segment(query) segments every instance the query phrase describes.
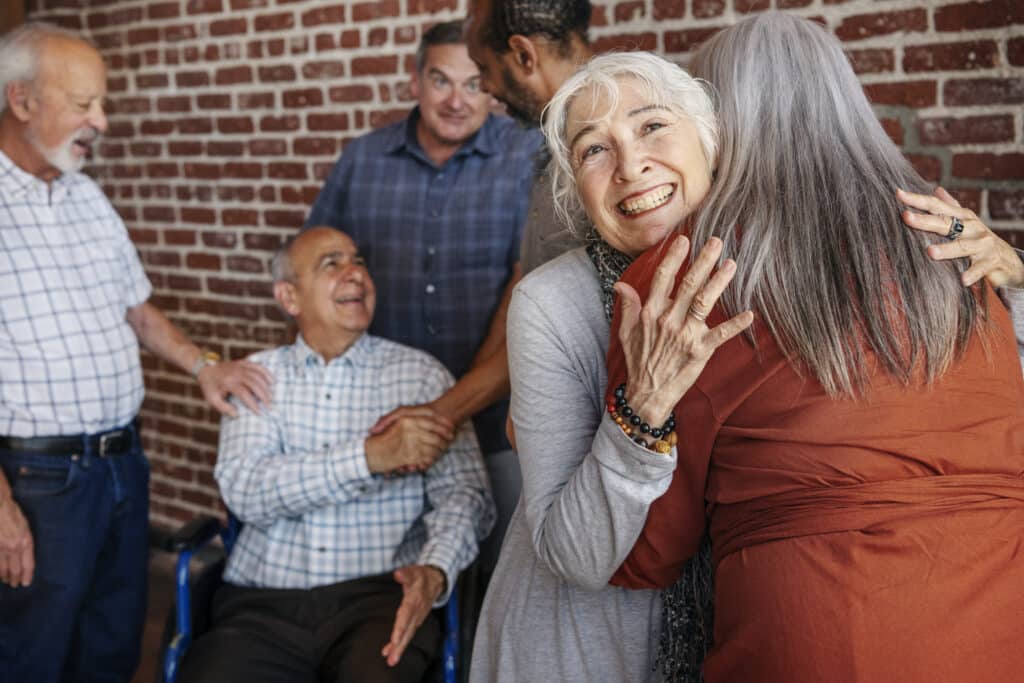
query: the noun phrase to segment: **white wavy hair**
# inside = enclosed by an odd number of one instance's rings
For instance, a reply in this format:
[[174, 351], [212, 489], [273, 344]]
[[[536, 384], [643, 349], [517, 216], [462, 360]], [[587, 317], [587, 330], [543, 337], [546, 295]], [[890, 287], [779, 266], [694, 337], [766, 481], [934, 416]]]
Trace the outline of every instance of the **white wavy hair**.
[[41, 60], [41, 47], [46, 38], [59, 37], [89, 42], [71, 31], [49, 23], [36, 21], [23, 24], [0, 37], [0, 103], [0, 112], [7, 108], [6, 90], [8, 84], [18, 82], [32, 82], [37, 76]]
[[605, 95], [610, 103], [608, 111], [598, 116], [598, 120], [609, 115], [616, 108], [620, 93], [620, 82], [627, 80], [637, 85], [653, 104], [665, 107], [691, 120], [695, 126], [709, 170], [716, 168], [718, 133], [711, 88], [704, 82], [691, 76], [679, 66], [649, 52], [606, 53], [590, 60], [562, 85], [544, 110], [542, 127], [552, 159], [550, 167], [555, 210], [561, 220], [573, 230], [581, 225], [585, 215], [576, 186], [567, 139], [568, 112], [578, 97], [588, 94], [596, 100], [599, 94]]

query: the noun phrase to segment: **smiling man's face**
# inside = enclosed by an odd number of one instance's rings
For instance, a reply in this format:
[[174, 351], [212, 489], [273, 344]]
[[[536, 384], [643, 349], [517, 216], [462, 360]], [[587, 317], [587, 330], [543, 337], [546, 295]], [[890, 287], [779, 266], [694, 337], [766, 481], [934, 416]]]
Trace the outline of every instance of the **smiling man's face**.
[[101, 58], [94, 48], [83, 42], [62, 37], [49, 37], [43, 44], [38, 73], [27, 94], [26, 104], [28, 115], [26, 137], [37, 158], [30, 161], [32, 173], [48, 179], [62, 173], [81, 169], [100, 134], [107, 130], [107, 122], [104, 107], [106, 92], [106, 70]]
[[413, 91], [418, 100], [421, 115], [419, 120], [417, 133], [423, 146], [459, 147], [482, 127], [488, 114], [490, 98], [481, 88], [479, 70], [469, 57], [466, 46], [461, 44], [444, 44], [427, 47], [422, 71], [413, 80]]
[[372, 321], [376, 300], [375, 287], [354, 242], [344, 233], [329, 227], [320, 227], [304, 231], [288, 251], [295, 278], [287, 284], [291, 291], [282, 304], [295, 319], [304, 338], [316, 349], [339, 346], [347, 347], [368, 329]]

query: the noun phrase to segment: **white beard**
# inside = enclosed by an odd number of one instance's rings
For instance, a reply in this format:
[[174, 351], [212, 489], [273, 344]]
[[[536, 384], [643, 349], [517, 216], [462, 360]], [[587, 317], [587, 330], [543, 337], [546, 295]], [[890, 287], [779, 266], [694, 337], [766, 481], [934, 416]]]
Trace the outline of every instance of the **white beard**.
[[67, 173], [80, 170], [86, 162], [86, 156], [76, 156], [75, 151], [75, 141], [80, 140], [94, 144], [99, 140], [100, 134], [96, 129], [90, 126], [84, 126], [73, 133], [65, 140], [55, 147], [47, 149], [38, 141], [35, 135], [30, 133], [30, 139], [32, 143], [48, 163], [63, 173]]

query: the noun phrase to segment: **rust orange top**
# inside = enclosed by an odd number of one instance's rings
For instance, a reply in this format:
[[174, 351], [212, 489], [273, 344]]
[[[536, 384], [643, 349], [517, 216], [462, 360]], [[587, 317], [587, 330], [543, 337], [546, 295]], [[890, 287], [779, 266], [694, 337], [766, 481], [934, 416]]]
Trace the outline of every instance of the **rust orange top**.
[[[643, 533], [611, 583], [627, 587], [667, 587], [677, 579], [709, 521], [716, 572], [715, 647], [704, 665], [707, 681], [1015, 681], [1024, 667], [1024, 532], [1024, 383], [1009, 315], [993, 294], [987, 297], [991, 327], [986, 346], [976, 334], [959, 362], [929, 387], [906, 387], [879, 370], [872, 373], [870, 388], [862, 399], [830, 399], [813, 376], [797, 374], [759, 318], [755, 320], [758, 349], [742, 336], [720, 347], [676, 409], [679, 465], [669, 490], [652, 505]], [[644, 253], [623, 276], [646, 299], [653, 271], [665, 250], [661, 247]], [[617, 335], [617, 311], [608, 356], [610, 389], [625, 381], [625, 365]], [[707, 320], [712, 327], [726, 318], [717, 308]]]

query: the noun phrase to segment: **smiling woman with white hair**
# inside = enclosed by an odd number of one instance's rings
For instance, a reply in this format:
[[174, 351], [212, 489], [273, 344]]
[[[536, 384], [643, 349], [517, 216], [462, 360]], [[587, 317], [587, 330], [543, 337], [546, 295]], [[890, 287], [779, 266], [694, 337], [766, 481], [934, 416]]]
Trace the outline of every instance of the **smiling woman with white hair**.
[[[1021, 676], [1024, 600], [1024, 391], [1010, 318], [986, 281], [966, 289], [967, 258], [932, 262], [944, 244], [988, 230], [969, 212], [939, 197], [922, 201], [931, 191], [883, 131], [838, 41], [814, 22], [768, 11], [725, 29], [700, 48], [691, 67], [719, 91], [719, 155], [715, 182], [683, 235], [637, 258], [616, 288], [621, 299], [608, 358], [608, 402], [617, 415], [629, 412], [654, 425], [672, 416], [678, 426], [678, 467], [669, 490], [651, 505], [643, 533], [612, 583], [633, 587], [670, 586], [698, 547], [708, 520], [715, 572], [714, 646], [703, 665], [707, 683], [817, 681], [1007, 681]], [[689, 387], [677, 380], [692, 373], [692, 348], [679, 338], [749, 309], [757, 316], [746, 334], [723, 343]], [[699, 259], [687, 267], [682, 257], [689, 243], [720, 249], [740, 265], [725, 295], [707, 286], [688, 300], [681, 296], [708, 272]], [[586, 212], [598, 222], [617, 193], [578, 187]], [[652, 169], [658, 153], [633, 146], [630, 168]], [[571, 158], [590, 159], [589, 141], [570, 145]], [[905, 218], [908, 205], [945, 215]], [[931, 233], [909, 231], [900, 219]]]
[[[547, 120], [570, 126], [571, 136], [549, 135], [549, 144], [585, 148], [585, 152], [557, 170], [554, 176], [606, 181], [609, 189], [589, 229], [588, 246], [572, 251], [532, 272], [517, 286], [509, 309], [508, 340], [512, 390], [511, 415], [523, 477], [522, 497], [510, 524], [480, 618], [471, 671], [473, 681], [660, 681], [655, 659], [660, 619], [660, 593], [609, 587], [608, 580], [627, 554], [644, 522], [647, 505], [667, 489], [676, 461], [672, 423], [637, 426], [635, 436], [627, 435], [604, 409], [605, 358], [612, 305], [612, 287], [624, 268], [644, 250], [659, 243], [686, 221], [708, 191], [715, 161], [716, 137], [712, 103], [705, 87], [676, 66], [652, 54], [636, 53], [597, 57], [566, 82], [550, 104]], [[704, 272], [680, 298], [687, 302], [701, 286], [710, 302], [725, 288], [736, 267], [729, 262], [712, 275], [721, 245], [709, 245], [698, 259]], [[719, 324], [690, 365], [690, 383], [717, 346], [750, 324], [750, 313]], [[609, 175], [606, 151], [634, 145], [649, 151], [653, 176], [625, 166]], [[569, 220], [583, 218], [568, 184], [557, 180]], [[641, 433], [656, 434], [649, 448], [642, 440]], [[692, 338], [692, 330], [679, 335], [681, 344]]]

